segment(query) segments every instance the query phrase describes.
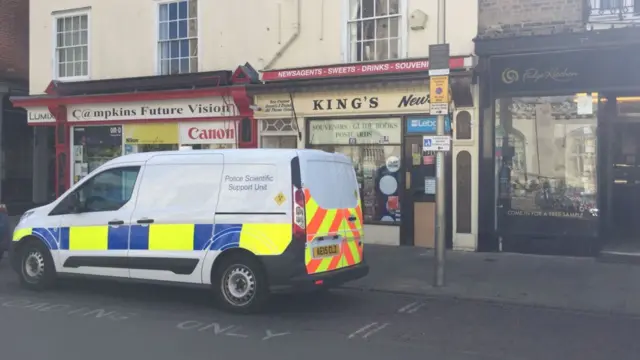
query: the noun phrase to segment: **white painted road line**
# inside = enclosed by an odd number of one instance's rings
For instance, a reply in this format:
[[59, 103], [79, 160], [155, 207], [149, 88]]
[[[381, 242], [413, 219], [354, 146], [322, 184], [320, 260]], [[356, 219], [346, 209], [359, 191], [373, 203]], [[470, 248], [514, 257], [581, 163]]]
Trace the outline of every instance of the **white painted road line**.
[[374, 334], [382, 330], [387, 327], [390, 323], [379, 324], [378, 322], [374, 322], [369, 324], [362, 327], [349, 335], [348, 338], [351, 339], [357, 336], [361, 335], [360, 337], [364, 339], [365, 339]]
[[398, 313], [403, 313], [412, 314], [418, 311], [421, 307], [425, 306], [425, 303], [413, 302], [411, 303], [406, 305], [399, 309], [398, 308]]

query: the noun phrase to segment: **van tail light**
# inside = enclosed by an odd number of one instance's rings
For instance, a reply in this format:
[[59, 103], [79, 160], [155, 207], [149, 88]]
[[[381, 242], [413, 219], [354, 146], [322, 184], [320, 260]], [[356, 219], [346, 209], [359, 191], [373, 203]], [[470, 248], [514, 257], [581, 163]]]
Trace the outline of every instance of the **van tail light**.
[[0, 213], [6, 213], [8, 212], [7, 208], [5, 204], [0, 204]]
[[303, 190], [299, 189], [294, 186], [293, 189], [293, 207], [292, 211], [293, 223], [293, 238], [297, 241], [306, 242], [306, 225], [305, 202], [305, 196]]

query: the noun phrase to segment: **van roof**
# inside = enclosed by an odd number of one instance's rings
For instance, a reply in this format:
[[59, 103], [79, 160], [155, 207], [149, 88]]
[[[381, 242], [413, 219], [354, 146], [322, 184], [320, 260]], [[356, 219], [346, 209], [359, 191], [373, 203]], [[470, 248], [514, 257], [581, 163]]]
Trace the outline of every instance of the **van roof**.
[[309, 149], [270, 149], [261, 148], [257, 149], [229, 149], [207, 150], [187, 150], [161, 151], [140, 153], [130, 154], [118, 157], [107, 162], [105, 165], [116, 165], [120, 163], [145, 162], [157, 155], [185, 155], [192, 152], [199, 155], [208, 154], [233, 154], [233, 158], [252, 158], [259, 154], [264, 156], [267, 151], [270, 156], [283, 156], [291, 158], [301, 153], [309, 156], [318, 155], [322, 156], [331, 155], [335, 155], [321, 150]]

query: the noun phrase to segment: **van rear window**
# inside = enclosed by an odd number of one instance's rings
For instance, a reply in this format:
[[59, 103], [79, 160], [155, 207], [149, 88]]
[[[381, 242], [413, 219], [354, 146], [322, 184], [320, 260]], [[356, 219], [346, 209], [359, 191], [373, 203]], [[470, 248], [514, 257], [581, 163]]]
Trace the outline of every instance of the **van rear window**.
[[353, 208], [357, 206], [359, 194], [358, 184], [353, 167], [350, 163], [316, 160], [309, 160], [305, 168], [304, 181], [306, 187], [309, 188], [311, 195], [320, 207], [328, 209], [341, 208]]

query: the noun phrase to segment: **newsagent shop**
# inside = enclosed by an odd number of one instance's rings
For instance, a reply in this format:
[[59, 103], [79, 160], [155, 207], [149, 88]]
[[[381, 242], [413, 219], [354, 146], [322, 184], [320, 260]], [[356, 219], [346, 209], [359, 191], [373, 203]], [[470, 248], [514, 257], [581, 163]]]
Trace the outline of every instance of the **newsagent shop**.
[[[29, 124], [39, 129], [51, 129], [55, 133], [53, 145], [46, 142], [46, 131], [35, 131], [36, 141], [41, 145], [55, 152], [55, 179], [34, 179], [34, 189], [38, 187], [35, 181], [54, 181], [57, 196], [101, 165], [110, 160], [121, 155], [142, 152], [172, 150], [188, 147], [192, 149], [257, 148], [256, 125], [250, 108], [251, 100], [246, 94], [245, 84], [258, 81], [256, 73], [242, 65], [235, 72], [223, 71], [172, 76], [161, 76], [62, 83], [53, 81], [44, 95], [12, 98], [13, 105], [27, 109]], [[34, 155], [34, 162], [47, 161], [43, 157]]]
[[[254, 114], [259, 126], [259, 143], [261, 147], [287, 147], [308, 148], [343, 153], [352, 159], [359, 182], [367, 242], [433, 248], [434, 240], [435, 192], [435, 154], [422, 153], [422, 135], [435, 133], [435, 116], [430, 115], [430, 103], [428, 73], [428, 60], [410, 60], [364, 65], [340, 65], [324, 67], [267, 71], [262, 76], [265, 85], [248, 89], [254, 96]], [[452, 114], [462, 125], [454, 153], [448, 155], [446, 176], [451, 180], [457, 176], [461, 185], [450, 190], [448, 197], [448, 211], [458, 212], [457, 225], [455, 217], [449, 216], [449, 247], [475, 249], [473, 230], [474, 195], [471, 189], [476, 170], [469, 158], [477, 151], [471, 129], [475, 111], [470, 78], [471, 58], [451, 58], [452, 71], [451, 92], [455, 109]], [[451, 133], [451, 121], [447, 120], [447, 131]], [[457, 163], [465, 165], [456, 170]]]

